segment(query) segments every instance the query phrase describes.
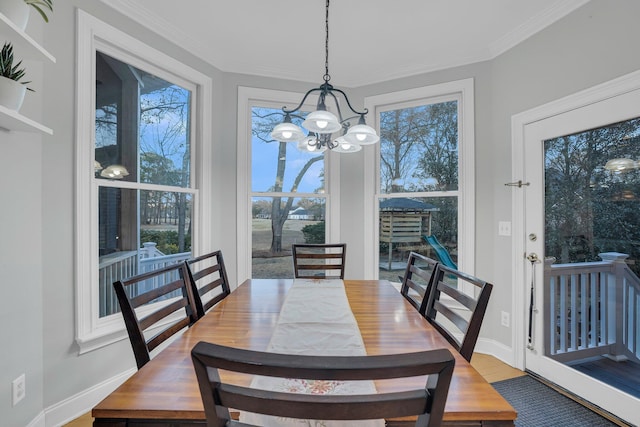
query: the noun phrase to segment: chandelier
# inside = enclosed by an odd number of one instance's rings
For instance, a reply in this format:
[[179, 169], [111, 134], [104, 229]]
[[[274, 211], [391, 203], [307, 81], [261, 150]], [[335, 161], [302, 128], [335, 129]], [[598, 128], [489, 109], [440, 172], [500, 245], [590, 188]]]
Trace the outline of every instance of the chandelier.
[[[319, 87], [310, 89], [304, 96], [299, 105], [293, 109], [281, 108], [284, 115], [283, 122], [275, 126], [271, 133], [272, 138], [281, 142], [296, 142], [301, 150], [322, 152], [327, 149], [337, 152], [348, 153], [360, 151], [363, 145], [374, 144], [379, 141], [379, 137], [374, 129], [366, 124], [365, 119], [368, 110], [358, 111], [353, 108], [345, 92], [332, 86], [329, 82], [330, 78], [328, 61], [329, 51], [328, 45], [329, 39], [329, 0], [326, 0], [325, 17], [325, 73], [323, 77], [324, 81]], [[317, 110], [303, 117], [298, 113], [309, 95], [314, 92], [318, 92]], [[343, 118], [339, 99], [340, 95], [353, 115]], [[334, 101], [337, 115], [327, 110], [326, 105], [327, 99]], [[308, 131], [307, 135], [302, 128], [292, 122], [292, 117], [303, 119], [302, 126]], [[359, 119], [356, 125], [351, 126], [351, 120]], [[333, 137], [338, 132], [339, 136]]]

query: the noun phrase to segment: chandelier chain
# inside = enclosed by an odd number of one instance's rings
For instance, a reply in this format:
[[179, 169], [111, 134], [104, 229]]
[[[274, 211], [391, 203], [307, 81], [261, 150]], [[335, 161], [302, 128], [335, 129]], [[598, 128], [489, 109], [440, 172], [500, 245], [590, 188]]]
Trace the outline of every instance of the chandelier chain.
[[325, 28], [325, 71], [324, 80], [327, 84], [330, 80], [329, 67], [329, 58], [328, 60], [329, 54], [329, 4], [330, 0], [326, 0]]
[[[363, 111], [356, 110], [351, 104], [346, 93], [342, 90], [334, 87], [329, 83], [331, 77], [329, 73], [329, 12], [330, 0], [326, 0], [325, 11], [325, 66], [324, 83], [307, 91], [298, 105], [294, 108], [290, 109], [285, 106], [282, 107], [282, 112], [285, 116], [283, 122], [275, 126], [271, 134], [272, 138], [280, 142], [298, 142], [298, 148], [303, 150], [320, 152], [326, 149], [334, 149], [339, 152], [347, 153], [360, 151], [363, 145], [373, 144], [379, 141], [379, 137], [374, 129], [366, 125], [364, 116], [369, 112], [365, 107]], [[299, 112], [310, 94], [318, 92], [317, 109], [306, 116]], [[343, 117], [338, 96], [342, 97], [348, 108], [355, 115], [350, 117]], [[335, 114], [328, 110], [325, 104], [326, 97], [335, 101]], [[303, 128], [292, 122], [292, 117], [301, 120]], [[357, 125], [352, 126], [350, 121], [359, 118]], [[342, 136], [334, 138], [333, 134], [340, 131]]]

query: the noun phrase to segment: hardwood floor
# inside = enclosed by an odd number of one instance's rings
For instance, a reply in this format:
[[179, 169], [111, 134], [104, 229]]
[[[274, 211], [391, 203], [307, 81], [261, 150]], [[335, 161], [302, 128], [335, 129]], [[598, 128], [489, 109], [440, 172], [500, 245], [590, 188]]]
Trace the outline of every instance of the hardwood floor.
[[[478, 353], [475, 353], [472, 358], [471, 363], [478, 372], [489, 382], [493, 382], [525, 375], [525, 373], [506, 364], [492, 356]], [[93, 422], [90, 411], [69, 423], [64, 425], [63, 427], [91, 427]]]
[[93, 417], [92, 417], [90, 412], [89, 412], [63, 426], [64, 427], [91, 427], [93, 423]]

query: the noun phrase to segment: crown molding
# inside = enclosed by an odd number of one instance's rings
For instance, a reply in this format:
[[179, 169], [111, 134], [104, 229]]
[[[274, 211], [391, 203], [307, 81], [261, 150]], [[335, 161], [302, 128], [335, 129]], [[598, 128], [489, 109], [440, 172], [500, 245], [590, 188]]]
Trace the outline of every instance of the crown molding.
[[507, 51], [552, 24], [589, 2], [591, 0], [564, 0], [558, 2], [553, 6], [546, 9], [534, 17], [525, 22], [516, 29], [507, 34], [496, 41], [489, 46], [490, 57], [486, 59], [492, 59]]
[[210, 60], [213, 55], [211, 46], [207, 46], [198, 40], [190, 36], [181, 28], [175, 25], [171, 22], [158, 16], [154, 10], [143, 7], [134, 0], [101, 0], [101, 2], [131, 19], [176, 45], [184, 49], [208, 63], [220, 69], [219, 65], [214, 63]]

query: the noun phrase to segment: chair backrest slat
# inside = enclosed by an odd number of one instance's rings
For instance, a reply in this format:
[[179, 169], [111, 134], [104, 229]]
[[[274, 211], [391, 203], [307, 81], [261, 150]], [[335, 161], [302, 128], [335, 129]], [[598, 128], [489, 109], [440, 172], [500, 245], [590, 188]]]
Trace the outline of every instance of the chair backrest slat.
[[149, 350], [151, 352], [170, 337], [178, 332], [183, 329], [191, 325], [190, 318], [182, 318], [181, 320], [166, 328], [161, 331], [155, 335], [151, 338], [147, 340], [147, 347]]
[[[195, 299], [185, 263], [182, 262], [144, 273], [113, 283], [133, 350], [138, 370], [152, 358], [150, 352], [176, 333], [196, 322], [198, 318], [195, 307]], [[145, 316], [140, 318], [138, 310], [144, 310]], [[145, 337], [154, 333], [152, 338]]]
[[166, 318], [175, 312], [181, 309], [189, 307], [189, 302], [186, 297], [182, 297], [171, 303], [166, 305], [159, 309], [140, 319], [139, 320], [139, 325], [143, 330], [147, 329]]
[[[191, 350], [192, 358], [203, 402], [208, 425], [223, 426], [230, 420], [228, 408], [260, 414], [309, 420], [347, 420], [384, 419], [417, 415], [416, 427], [436, 427], [441, 423], [455, 361], [449, 350], [441, 349], [414, 353], [370, 356], [319, 356], [293, 355], [261, 352], [228, 347], [210, 343], [200, 342]], [[271, 377], [312, 380], [357, 381], [429, 376], [429, 387], [424, 386], [399, 392], [382, 392], [356, 395], [306, 394], [258, 389], [243, 385], [226, 383], [221, 380], [218, 370]]]
[[[174, 291], [181, 289], [183, 285], [183, 279], [177, 279], [179, 280], [174, 280], [164, 285], [161, 285], [153, 288], [144, 293], [138, 295], [130, 299], [132, 306], [136, 308], [169, 294]], [[149, 279], [144, 279], [141, 281], [148, 280]]]
[[414, 308], [424, 315], [426, 307], [427, 299], [433, 285], [435, 269], [439, 262], [435, 260], [415, 252], [410, 252], [407, 263], [404, 276], [402, 278], [401, 293]]
[[[473, 276], [442, 264], [438, 264], [434, 276], [434, 285], [426, 303], [425, 317], [460, 353], [466, 360], [470, 361], [477, 341], [492, 290], [492, 284]], [[450, 307], [441, 298], [442, 294], [449, 295], [456, 303], [456, 307]], [[474, 297], [461, 291], [461, 287], [465, 285], [472, 285]], [[452, 330], [450, 324], [458, 330]], [[442, 322], [443, 318], [449, 322]], [[462, 336], [461, 340], [455, 336]]]
[[[327, 244], [292, 244], [292, 254], [295, 278], [305, 278], [309, 279], [320, 278], [335, 278], [344, 279], [346, 252], [346, 244], [342, 243], [331, 243]], [[338, 274], [334, 275], [327, 274], [328, 270], [330, 272], [338, 271]]]
[[[218, 250], [187, 260], [186, 263], [188, 272], [193, 288], [196, 301], [196, 309], [199, 317], [201, 317], [216, 304], [230, 294], [230, 286], [221, 250]], [[205, 295], [208, 299], [204, 299]]]

